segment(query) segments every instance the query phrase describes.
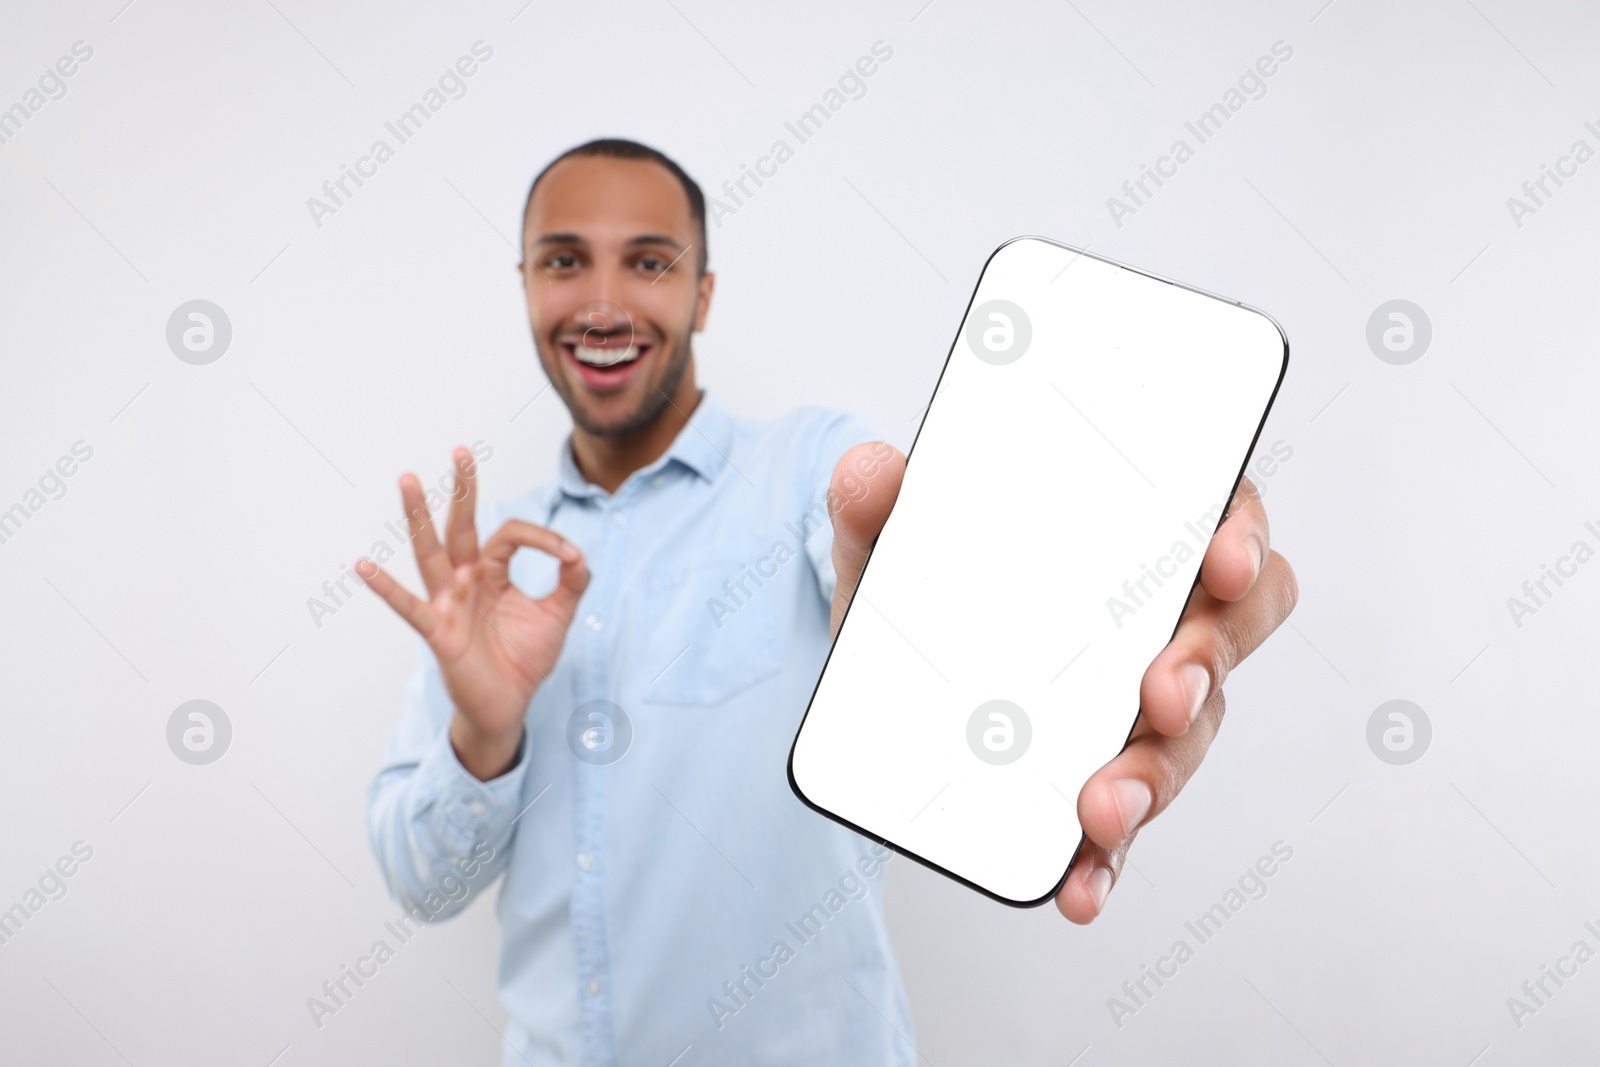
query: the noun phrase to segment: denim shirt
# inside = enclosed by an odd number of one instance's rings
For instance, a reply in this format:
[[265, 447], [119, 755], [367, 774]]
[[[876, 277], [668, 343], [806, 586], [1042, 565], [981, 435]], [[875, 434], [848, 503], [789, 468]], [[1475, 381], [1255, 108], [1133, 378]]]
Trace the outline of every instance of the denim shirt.
[[[510, 1017], [504, 1063], [612, 1065], [913, 1064], [908, 1010], [882, 917], [882, 873], [893, 854], [808, 810], [789, 790], [787, 752], [829, 648], [832, 528], [825, 500], [832, 469], [849, 446], [879, 438], [860, 418], [808, 407], [771, 422], [735, 418], [707, 392], [668, 451], [609, 494], [579, 474], [567, 439], [554, 481], [496, 509], [483, 537], [511, 517], [551, 527], [582, 548], [592, 575], [556, 666], [527, 706], [524, 742], [511, 771], [482, 783], [461, 767], [446, 734], [452, 708], [427, 645], [368, 797], [368, 834], [390, 890], [416, 923], [447, 918], [467, 906], [501, 874], [499, 993]], [[524, 549], [514, 558], [510, 577], [528, 595], [541, 596], [556, 584], [556, 560]]]

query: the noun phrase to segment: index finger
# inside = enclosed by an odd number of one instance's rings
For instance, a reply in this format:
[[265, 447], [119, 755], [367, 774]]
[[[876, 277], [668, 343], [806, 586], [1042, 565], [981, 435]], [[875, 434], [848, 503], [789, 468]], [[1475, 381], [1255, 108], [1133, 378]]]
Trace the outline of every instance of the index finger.
[[453, 453], [456, 481], [446, 526], [446, 547], [452, 567], [474, 564], [479, 556], [479, 543], [475, 525], [476, 487], [476, 462], [466, 448], [458, 446]]

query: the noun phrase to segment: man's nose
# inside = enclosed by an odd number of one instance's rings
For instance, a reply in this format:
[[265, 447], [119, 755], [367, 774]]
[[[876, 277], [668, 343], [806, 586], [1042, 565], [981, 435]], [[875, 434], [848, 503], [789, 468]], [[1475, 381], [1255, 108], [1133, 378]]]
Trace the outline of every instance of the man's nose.
[[623, 290], [623, 267], [618, 264], [599, 265], [592, 273], [593, 288], [588, 297], [593, 301], [606, 304], [617, 304]]

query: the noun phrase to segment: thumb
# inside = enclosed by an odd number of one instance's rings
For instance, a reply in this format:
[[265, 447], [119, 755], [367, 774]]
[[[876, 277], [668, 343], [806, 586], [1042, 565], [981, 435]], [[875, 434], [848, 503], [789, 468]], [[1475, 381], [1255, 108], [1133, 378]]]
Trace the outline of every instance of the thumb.
[[880, 441], [857, 445], [847, 451], [836, 466], [830, 483], [827, 502], [834, 533], [832, 556], [837, 579], [833, 599], [832, 630], [836, 634], [845, 609], [853, 596], [866, 559], [897, 499], [905, 468], [905, 456], [891, 445]]

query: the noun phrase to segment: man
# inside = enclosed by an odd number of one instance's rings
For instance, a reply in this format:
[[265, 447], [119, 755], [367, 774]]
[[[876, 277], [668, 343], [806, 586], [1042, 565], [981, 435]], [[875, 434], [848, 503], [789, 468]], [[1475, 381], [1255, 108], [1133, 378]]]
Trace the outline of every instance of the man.
[[[749, 1064], [764, 1063], [913, 1064], [908, 1013], [880, 911], [884, 850], [806, 809], [788, 790], [786, 753], [866, 555], [897, 495], [905, 460], [857, 418], [809, 408], [770, 423], [736, 418], [697, 386], [691, 336], [705, 326], [712, 296], [701, 189], [669, 158], [631, 141], [597, 141], [565, 152], [534, 180], [525, 212], [523, 281], [535, 349], [574, 424], [554, 481], [503, 507], [494, 533], [479, 545], [474, 461], [464, 448], [454, 454], [458, 486], [440, 543], [414, 475], [399, 481], [427, 599], [416, 598], [368, 560], [357, 573], [426, 639], [425, 657], [368, 798], [370, 838], [392, 892], [422, 919], [453, 915], [502, 871], [500, 992], [511, 1019], [506, 1064]], [[1142, 715], [1130, 744], [1082, 789], [1078, 814], [1090, 840], [1056, 899], [1066, 918], [1084, 924], [1099, 914], [1135, 831], [1165, 807], [1197, 767], [1223, 716], [1223, 678], [1288, 615], [1297, 594], [1289, 565], [1269, 549], [1266, 517], [1250, 486], [1211, 542], [1185, 621], [1142, 679]]]

